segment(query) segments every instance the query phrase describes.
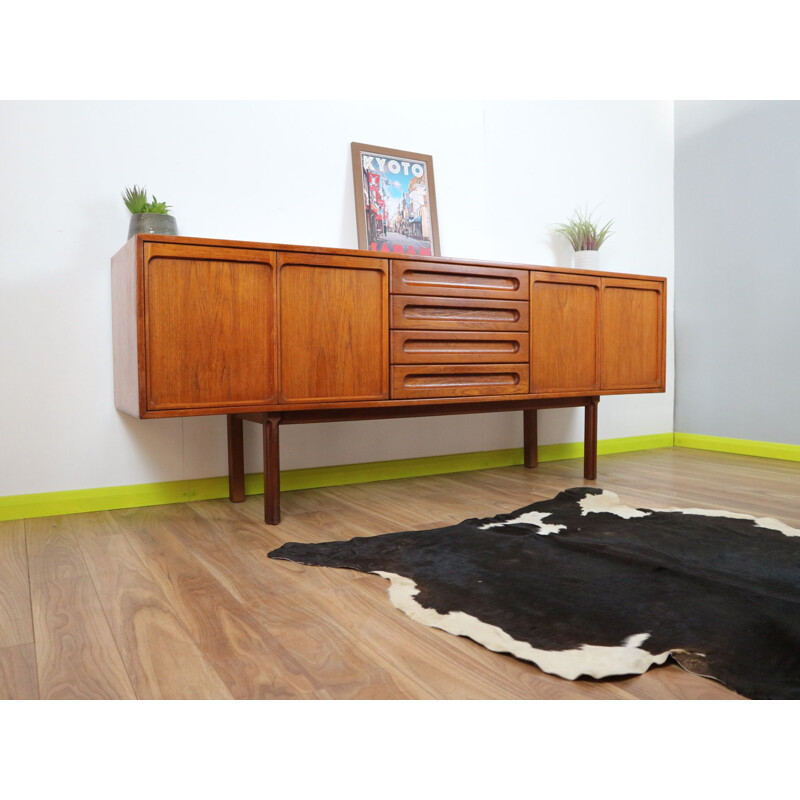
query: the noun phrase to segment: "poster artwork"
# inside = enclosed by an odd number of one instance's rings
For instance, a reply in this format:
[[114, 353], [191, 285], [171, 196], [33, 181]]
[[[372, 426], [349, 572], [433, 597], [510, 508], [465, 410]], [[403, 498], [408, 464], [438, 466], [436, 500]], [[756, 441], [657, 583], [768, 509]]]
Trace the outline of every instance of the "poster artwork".
[[367, 248], [373, 251], [429, 255], [434, 253], [434, 234], [432, 226], [428, 168], [426, 162], [361, 152], [361, 163], [365, 192], [364, 205], [366, 228]]

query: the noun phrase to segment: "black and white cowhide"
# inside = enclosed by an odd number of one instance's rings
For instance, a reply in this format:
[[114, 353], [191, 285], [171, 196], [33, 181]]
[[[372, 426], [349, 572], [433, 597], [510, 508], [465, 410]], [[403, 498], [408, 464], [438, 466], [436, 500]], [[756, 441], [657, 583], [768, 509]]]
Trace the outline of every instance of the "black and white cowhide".
[[622, 505], [615, 493], [581, 486], [559, 493], [555, 498], [491, 518], [471, 519], [449, 527], [314, 544], [288, 543], [269, 554], [272, 558], [376, 573], [391, 580], [389, 595], [393, 604], [420, 623], [472, 639], [490, 649], [532, 662], [544, 671], [569, 679], [639, 674], [671, 657], [689, 671], [714, 678], [750, 698], [800, 698], [800, 532], [774, 519], [698, 509], [639, 509]]

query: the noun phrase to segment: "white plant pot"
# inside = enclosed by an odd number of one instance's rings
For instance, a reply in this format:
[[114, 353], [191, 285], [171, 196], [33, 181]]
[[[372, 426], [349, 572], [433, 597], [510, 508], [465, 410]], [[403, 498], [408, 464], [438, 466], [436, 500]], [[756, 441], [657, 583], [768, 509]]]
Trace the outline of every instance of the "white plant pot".
[[599, 251], [595, 250], [583, 250], [574, 252], [574, 267], [580, 269], [599, 269]]

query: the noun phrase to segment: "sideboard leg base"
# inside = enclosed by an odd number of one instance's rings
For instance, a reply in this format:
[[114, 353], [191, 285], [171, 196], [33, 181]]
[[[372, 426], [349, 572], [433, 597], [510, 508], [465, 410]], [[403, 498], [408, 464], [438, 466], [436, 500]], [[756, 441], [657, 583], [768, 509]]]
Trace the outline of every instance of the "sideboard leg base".
[[538, 466], [538, 430], [537, 409], [523, 409], [524, 465], [528, 468], [534, 468]]
[[243, 502], [245, 497], [244, 459], [243, 444], [243, 420], [236, 415], [228, 414], [227, 420], [228, 461], [229, 473], [229, 497], [232, 502]]
[[264, 474], [264, 518], [266, 523], [272, 525], [280, 524], [280, 468], [279, 445], [279, 426], [281, 418], [279, 414], [265, 414], [263, 422]]
[[592, 397], [585, 407], [584, 457], [584, 478], [588, 480], [595, 480], [597, 476], [597, 435], [598, 409], [599, 397]]

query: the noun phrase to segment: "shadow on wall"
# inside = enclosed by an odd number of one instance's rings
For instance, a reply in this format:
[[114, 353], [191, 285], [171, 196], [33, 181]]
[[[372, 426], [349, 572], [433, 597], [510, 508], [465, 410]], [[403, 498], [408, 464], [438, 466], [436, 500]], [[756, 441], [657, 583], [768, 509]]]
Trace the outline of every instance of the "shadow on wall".
[[800, 273], [797, 251], [792, 244], [800, 215], [800, 149], [797, 145], [800, 128], [800, 101], [680, 101], [675, 105], [675, 262], [676, 394], [675, 425], [678, 432], [766, 442], [800, 444], [800, 417], [795, 413], [800, 384], [798, 364]]
[[[141, 482], [154, 483], [186, 479], [184, 467], [183, 419], [161, 419], [141, 420], [115, 409], [119, 424], [117, 431], [122, 451], [121, 458], [134, 475], [128, 480], [122, 479], [121, 485]], [[114, 453], [109, 453], [108, 458], [111, 463], [114, 459]], [[121, 482], [116, 479], [112, 485]]]

